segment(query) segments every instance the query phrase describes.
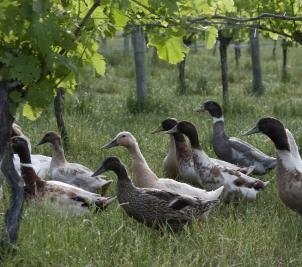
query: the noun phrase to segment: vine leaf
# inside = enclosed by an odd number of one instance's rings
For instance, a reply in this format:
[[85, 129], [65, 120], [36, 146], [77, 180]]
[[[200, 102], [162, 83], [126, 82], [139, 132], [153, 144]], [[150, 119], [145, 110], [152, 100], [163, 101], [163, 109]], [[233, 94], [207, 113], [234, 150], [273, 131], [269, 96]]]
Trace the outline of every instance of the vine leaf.
[[184, 45], [182, 36], [172, 36], [168, 39], [164, 40], [157, 36], [151, 36], [150, 34], [150, 40], [148, 44], [148, 45], [156, 47], [158, 55], [158, 57], [162, 59], [167, 61], [172, 64], [176, 64], [180, 62], [184, 59], [185, 55], [189, 50], [189, 48]]
[[211, 49], [214, 45], [216, 42], [216, 40], [218, 36], [218, 31], [216, 27], [210, 26], [207, 30], [205, 35], [206, 39], [206, 47], [207, 49]]
[[15, 79], [20, 81], [24, 84], [29, 84], [35, 82], [40, 77], [41, 73], [41, 69], [40, 62], [38, 58], [32, 55], [21, 54], [19, 55], [11, 58], [9, 63], [10, 67], [10, 75], [12, 79]]
[[31, 106], [27, 101], [23, 106], [22, 115], [32, 121], [36, 120], [42, 113], [43, 109], [41, 108]]

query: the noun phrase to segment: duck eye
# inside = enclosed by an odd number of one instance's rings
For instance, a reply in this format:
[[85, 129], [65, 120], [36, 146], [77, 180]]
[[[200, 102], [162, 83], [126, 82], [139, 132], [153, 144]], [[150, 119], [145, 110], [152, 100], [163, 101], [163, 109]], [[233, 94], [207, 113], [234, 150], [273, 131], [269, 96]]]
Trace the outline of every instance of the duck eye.
[[126, 136], [127, 135], [122, 135], [122, 138], [125, 138]]

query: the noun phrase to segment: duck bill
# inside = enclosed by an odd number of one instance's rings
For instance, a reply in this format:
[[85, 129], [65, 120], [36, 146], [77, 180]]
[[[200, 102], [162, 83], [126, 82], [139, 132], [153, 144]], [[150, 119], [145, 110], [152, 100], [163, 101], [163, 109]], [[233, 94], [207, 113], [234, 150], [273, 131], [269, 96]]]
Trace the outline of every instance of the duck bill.
[[91, 176], [93, 177], [98, 176], [107, 171], [103, 165], [101, 167], [94, 172]]
[[169, 130], [164, 132], [166, 134], [170, 134], [177, 133], [178, 132], [177, 127], [177, 125], [174, 126], [174, 127]]
[[37, 145], [38, 146], [46, 143], [47, 142], [43, 137]]
[[163, 131], [165, 130], [161, 127], [163, 126], [159, 126], [159, 127], [151, 132], [151, 134], [152, 134], [158, 133]]
[[104, 145], [104, 146], [101, 147], [101, 149], [109, 149], [113, 147], [119, 146], [119, 145], [116, 139], [113, 140], [109, 143]]
[[200, 113], [207, 111], [202, 107], [198, 107], [194, 109], [193, 108], [193, 112]]
[[251, 135], [257, 133], [261, 132], [260, 131], [258, 127], [259, 126], [255, 126], [255, 127], [249, 130], [242, 135], [244, 136]]

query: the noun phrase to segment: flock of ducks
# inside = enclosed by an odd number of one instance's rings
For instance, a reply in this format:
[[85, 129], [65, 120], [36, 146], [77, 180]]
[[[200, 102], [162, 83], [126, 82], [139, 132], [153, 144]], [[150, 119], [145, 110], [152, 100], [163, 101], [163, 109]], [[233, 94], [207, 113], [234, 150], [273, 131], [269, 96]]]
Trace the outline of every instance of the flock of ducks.
[[52, 157], [32, 154], [30, 141], [22, 132], [20, 126], [14, 124], [11, 144], [14, 151], [14, 163], [17, 170], [21, 175], [25, 184], [25, 198], [30, 199], [39, 199], [46, 198], [58, 204], [74, 214], [82, 214], [91, 210], [102, 210], [114, 201], [116, 197], [108, 197], [104, 196], [113, 180], [106, 180], [102, 173], [113, 170], [117, 177], [117, 200], [128, 216], [150, 227], [161, 229], [165, 226], [174, 231], [181, 230], [186, 225], [194, 221], [204, 221], [213, 207], [218, 203], [220, 197], [226, 202], [243, 199], [254, 200], [257, 194], [267, 186], [268, 182], [251, 177], [251, 174], [263, 175], [277, 166], [277, 181], [280, 199], [291, 209], [302, 215], [302, 162], [293, 135], [279, 120], [269, 117], [260, 119], [255, 127], [245, 134], [263, 133], [271, 139], [277, 149], [277, 159], [270, 157], [251, 145], [237, 138], [227, 136], [224, 130], [224, 120], [222, 110], [218, 103], [211, 101], [206, 101], [195, 111], [200, 112], [207, 112], [213, 117], [213, 132], [212, 143], [215, 153], [219, 159], [210, 158], [202, 148], [196, 128], [193, 124], [187, 121], [178, 121], [173, 118], [165, 119], [153, 133], [161, 132], [170, 136], [170, 142], [168, 152], [163, 162], [165, 174], [168, 178], [160, 178], [151, 169], [145, 159], [134, 136], [129, 132], [120, 132], [107, 144], [101, 148], [108, 149], [119, 146], [126, 148], [132, 159], [132, 178], [130, 179], [123, 163], [116, 157], [109, 157], [105, 159], [99, 169], [94, 172], [81, 164], [67, 162], [64, 155], [61, 138], [56, 132], [47, 132], [38, 144], [50, 143], [52, 147]]

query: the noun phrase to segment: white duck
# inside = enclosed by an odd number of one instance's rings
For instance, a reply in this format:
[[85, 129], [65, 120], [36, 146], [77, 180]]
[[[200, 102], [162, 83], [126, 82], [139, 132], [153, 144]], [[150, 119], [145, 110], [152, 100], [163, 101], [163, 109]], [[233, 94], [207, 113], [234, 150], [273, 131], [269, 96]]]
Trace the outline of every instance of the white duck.
[[27, 140], [22, 137], [12, 137], [11, 141], [14, 152], [19, 155], [21, 162], [21, 174], [25, 184], [24, 190], [26, 199], [41, 199], [42, 197], [48, 199], [52, 202], [59, 204], [62, 208], [73, 214], [78, 215], [88, 212], [90, 208], [95, 206], [96, 210], [101, 210], [107, 207], [115, 198], [105, 197], [82, 189], [75, 186], [58, 181], [45, 181], [39, 177], [37, 175], [32, 165]]
[[143, 155], [140, 150], [139, 146], [134, 136], [129, 132], [120, 132], [112, 141], [102, 147], [108, 149], [117, 146], [123, 146], [128, 150], [132, 157], [132, 177], [134, 185], [138, 187], [147, 188], [154, 188], [168, 191], [179, 194], [192, 196], [197, 197], [204, 200], [217, 200], [221, 194], [223, 190], [223, 186], [220, 187], [213, 191], [206, 192], [208, 191], [198, 188], [194, 187], [190, 185], [176, 181], [172, 179], [164, 178], [158, 178], [156, 174], [150, 169]]
[[100, 189], [102, 194], [104, 194], [113, 180], [105, 180], [100, 177], [90, 177], [94, 173], [90, 169], [80, 164], [74, 163], [70, 163], [66, 161], [62, 144], [61, 137], [57, 133], [53, 132], [47, 132], [38, 145], [46, 143], [51, 143], [53, 148], [52, 158], [50, 166], [50, 177], [54, 180], [60, 181], [77, 186], [83, 189], [93, 192], [98, 192]]
[[171, 134], [174, 133], [181, 133], [185, 135], [189, 138], [191, 145], [195, 170], [197, 174], [198, 174], [203, 185], [207, 190], [213, 190], [223, 185], [225, 186], [224, 197], [225, 201], [229, 201], [234, 196], [241, 196], [250, 200], [254, 200], [258, 192], [265, 187], [268, 183], [251, 177], [244, 174], [240, 172], [214, 163], [202, 149], [198, 139], [198, 135], [197, 131], [195, 127], [192, 123], [185, 121], [181, 121], [175, 126], [170, 130], [165, 133]]

